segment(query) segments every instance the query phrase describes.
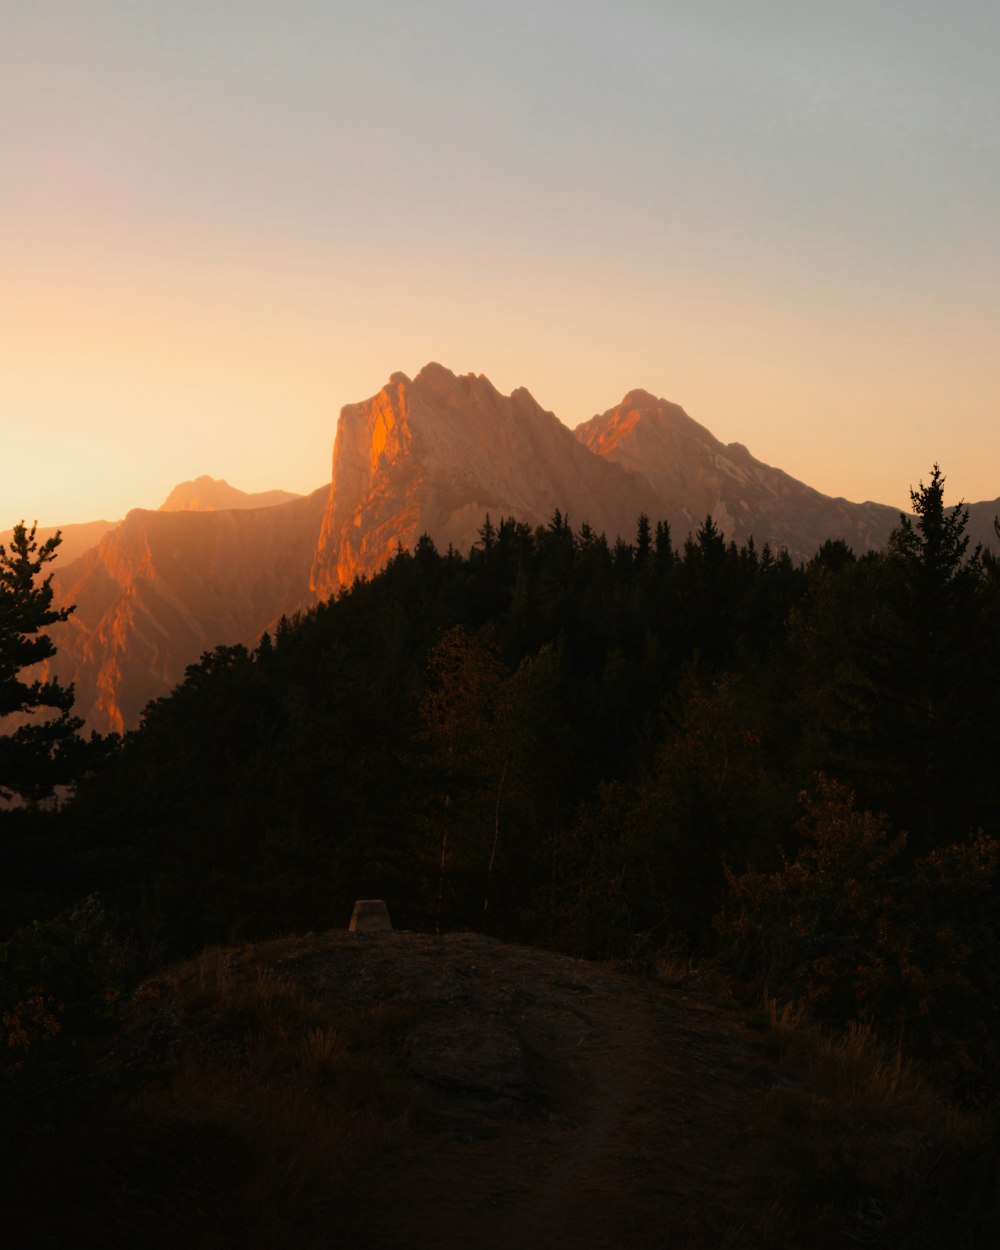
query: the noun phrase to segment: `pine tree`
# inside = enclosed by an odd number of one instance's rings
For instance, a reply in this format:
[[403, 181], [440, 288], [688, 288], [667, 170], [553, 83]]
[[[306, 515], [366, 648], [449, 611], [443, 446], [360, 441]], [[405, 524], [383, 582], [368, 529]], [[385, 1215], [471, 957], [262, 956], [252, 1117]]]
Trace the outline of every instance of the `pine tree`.
[[36, 538], [36, 526], [27, 529], [23, 521], [14, 527], [9, 550], [0, 544], [0, 722], [6, 731], [0, 734], [0, 796], [7, 801], [17, 798], [32, 808], [53, 795], [57, 787], [72, 783], [81, 765], [84, 745], [78, 734], [83, 722], [72, 714], [74, 691], [54, 678], [22, 680], [22, 671], [52, 658], [57, 650], [46, 629], [69, 618], [73, 607], [54, 608], [51, 576], [38, 580], [44, 565], [51, 561], [62, 538], [58, 533], [40, 544]]
[[996, 622], [992, 615], [980, 548], [970, 549], [967, 508], [945, 508], [942, 473], [934, 464], [930, 481], [911, 491], [912, 515], [903, 514], [883, 557], [855, 563], [828, 561], [823, 578], [814, 572], [814, 589], [824, 589], [807, 622], [813, 647], [813, 671], [830, 674], [823, 704], [831, 750], [830, 766], [857, 791], [867, 809], [885, 812], [918, 850], [937, 846], [978, 826], [989, 827], [997, 806], [992, 781], [991, 746], [997, 739], [995, 696], [998, 668], [994, 645]]
[[955, 599], [965, 598], [976, 589], [981, 576], [981, 547], [977, 546], [971, 555], [967, 555], [970, 540], [966, 530], [969, 518], [969, 510], [960, 503], [949, 511], [944, 506], [944, 478], [938, 465], [933, 465], [930, 482], [926, 485], [921, 481], [917, 490], [909, 489], [914, 516], [900, 515], [900, 524], [890, 537], [889, 552], [905, 573], [907, 591], [915, 601], [923, 600], [922, 606], [946, 612], [952, 608]]

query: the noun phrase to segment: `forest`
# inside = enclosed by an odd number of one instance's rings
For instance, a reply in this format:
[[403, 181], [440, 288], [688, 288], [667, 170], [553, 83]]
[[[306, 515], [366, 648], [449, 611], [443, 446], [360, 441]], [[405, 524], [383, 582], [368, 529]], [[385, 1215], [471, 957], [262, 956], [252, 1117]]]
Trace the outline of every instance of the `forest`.
[[[640, 515], [632, 542], [613, 542], [556, 511], [544, 528], [487, 516], [471, 551], [439, 551], [426, 535], [375, 576], [265, 634], [254, 648], [227, 644], [203, 655], [172, 694], [148, 704], [139, 727], [121, 739], [83, 739], [63, 691], [47, 701], [59, 730], [26, 741], [12, 730], [0, 754], [0, 790], [21, 799], [0, 812], [0, 1047], [5, 1097], [46, 1076], [75, 1039], [114, 1031], [116, 1006], [157, 970], [210, 945], [345, 927], [355, 898], [385, 898], [396, 927], [431, 932], [470, 930], [647, 972], [666, 956], [721, 968], [744, 1002], [764, 995], [796, 1004], [833, 1031], [858, 1021], [923, 1065], [950, 1099], [980, 1106], [997, 1105], [1000, 835], [1000, 559], [968, 544], [963, 507], [945, 504], [944, 478], [936, 465], [882, 552], [859, 555], [831, 540], [799, 567], [783, 553], [729, 543], [710, 518], [678, 544], [665, 524]], [[16, 651], [16, 605], [30, 593], [6, 556], [0, 689], [12, 691], [24, 664], [44, 653]], [[54, 619], [35, 556], [35, 642]]]

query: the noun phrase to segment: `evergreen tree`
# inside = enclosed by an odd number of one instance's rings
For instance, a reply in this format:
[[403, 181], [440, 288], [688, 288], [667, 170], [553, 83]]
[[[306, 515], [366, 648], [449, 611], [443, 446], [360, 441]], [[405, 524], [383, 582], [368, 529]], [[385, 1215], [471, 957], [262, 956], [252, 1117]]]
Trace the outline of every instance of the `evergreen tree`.
[[645, 563], [649, 557], [653, 544], [652, 531], [649, 517], [644, 513], [640, 513], [637, 525], [636, 558], [638, 562]]
[[994, 643], [996, 626], [980, 549], [970, 550], [965, 507], [945, 508], [943, 475], [935, 464], [929, 483], [911, 491], [913, 515], [903, 514], [884, 555], [852, 563], [843, 552], [829, 545], [814, 564], [809, 578], [815, 597], [799, 622], [798, 641], [805, 643], [830, 755], [815, 762], [851, 785], [869, 810], [887, 813], [896, 827], [909, 833], [911, 846], [919, 850], [935, 846], [978, 826], [990, 827], [998, 809], [991, 779], [991, 758], [997, 738], [995, 695], [998, 667]]
[[83, 743], [77, 734], [83, 722], [71, 714], [75, 692], [54, 678], [22, 680], [22, 671], [52, 658], [57, 649], [45, 630], [69, 617], [73, 607], [54, 608], [51, 575], [39, 581], [43, 566], [52, 560], [62, 537], [58, 533], [41, 544], [36, 540], [36, 526], [27, 529], [23, 522], [14, 526], [9, 550], [0, 544], [0, 720], [6, 731], [0, 734], [0, 795], [6, 800], [18, 798], [32, 807], [52, 796], [56, 788], [73, 782], [82, 762]]
[[944, 505], [944, 476], [935, 462], [930, 481], [926, 486], [921, 480], [918, 490], [909, 489], [914, 516], [900, 515], [900, 524], [890, 538], [889, 551], [906, 570], [909, 588], [913, 591], [930, 591], [940, 606], [942, 593], [963, 592], [967, 586], [975, 586], [981, 574], [981, 548], [977, 546], [970, 557], [966, 555], [970, 540], [965, 532], [969, 518], [969, 510], [960, 503], [949, 512]]

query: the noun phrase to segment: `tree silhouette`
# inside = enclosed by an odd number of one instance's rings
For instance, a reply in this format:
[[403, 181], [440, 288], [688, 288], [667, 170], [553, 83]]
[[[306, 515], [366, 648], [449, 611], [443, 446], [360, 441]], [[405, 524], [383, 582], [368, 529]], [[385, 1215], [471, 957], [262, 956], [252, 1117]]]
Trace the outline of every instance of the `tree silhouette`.
[[44, 565], [51, 561], [62, 538], [58, 533], [40, 544], [36, 539], [36, 526], [27, 529], [23, 521], [14, 526], [9, 550], [0, 544], [0, 721], [8, 731], [0, 735], [0, 794], [6, 801], [17, 797], [31, 808], [54, 794], [56, 787], [71, 783], [79, 769], [84, 745], [78, 734], [82, 721], [71, 714], [75, 692], [54, 678], [22, 680], [22, 671], [53, 658], [57, 649], [45, 630], [69, 617], [73, 607], [54, 608], [51, 576], [38, 580]]

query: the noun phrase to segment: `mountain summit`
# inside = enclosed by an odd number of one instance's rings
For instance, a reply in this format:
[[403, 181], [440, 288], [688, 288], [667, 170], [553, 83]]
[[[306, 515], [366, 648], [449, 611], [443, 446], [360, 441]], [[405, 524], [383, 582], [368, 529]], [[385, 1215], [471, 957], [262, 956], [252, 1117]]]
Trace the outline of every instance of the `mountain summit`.
[[896, 509], [875, 503], [858, 504], [825, 496], [781, 471], [756, 460], [741, 443], [723, 444], [677, 405], [641, 390], [633, 390], [615, 407], [575, 428], [576, 437], [593, 453], [642, 474], [655, 491], [659, 505], [657, 515], [669, 520], [675, 539], [681, 541], [710, 515], [727, 538], [743, 545], [753, 538], [759, 549], [766, 542], [774, 549], [786, 549], [794, 560], [809, 559], [828, 538], [843, 538], [859, 553], [882, 546], [900, 516]]
[[159, 507], [159, 511], [214, 511], [268, 507], [292, 501], [301, 496], [282, 490], [273, 490], [256, 493], [248, 493], [232, 486], [224, 480], [202, 475], [195, 479], [178, 484]]
[[639, 511], [651, 512], [658, 501], [646, 481], [628, 469], [593, 457], [552, 413], [544, 410], [524, 387], [504, 397], [483, 374], [458, 376], [437, 363], [429, 363], [413, 379], [396, 372], [374, 397], [342, 408], [334, 450], [331, 484], [311, 577], [311, 589], [322, 598], [361, 575], [371, 575], [383, 565], [400, 543], [411, 547], [424, 531], [439, 545], [465, 549], [474, 542], [485, 515], [512, 515], [532, 525], [545, 523], [556, 508], [608, 535], [632, 535]]

